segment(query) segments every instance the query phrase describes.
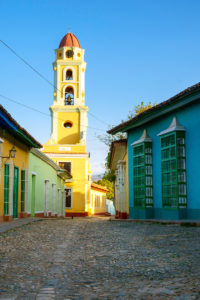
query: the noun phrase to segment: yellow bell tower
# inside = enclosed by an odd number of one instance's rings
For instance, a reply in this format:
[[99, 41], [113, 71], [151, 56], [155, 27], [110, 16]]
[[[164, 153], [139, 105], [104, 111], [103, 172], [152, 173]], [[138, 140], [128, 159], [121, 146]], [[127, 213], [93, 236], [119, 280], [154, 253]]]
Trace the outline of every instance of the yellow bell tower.
[[86, 138], [88, 123], [87, 116], [88, 108], [85, 104], [85, 74], [86, 64], [84, 60], [84, 49], [82, 49], [78, 40], [72, 33], [67, 33], [60, 42], [59, 48], [55, 50], [56, 59], [53, 64], [54, 76], [54, 99], [53, 104], [50, 108], [52, 121], [51, 132], [51, 136], [48, 142], [44, 144], [43, 152], [56, 162], [61, 168], [66, 169], [71, 173], [73, 179], [66, 182], [65, 209], [66, 216], [80, 216], [88, 215], [91, 210], [90, 198], [91, 174], [89, 160], [89, 156], [86, 150]]

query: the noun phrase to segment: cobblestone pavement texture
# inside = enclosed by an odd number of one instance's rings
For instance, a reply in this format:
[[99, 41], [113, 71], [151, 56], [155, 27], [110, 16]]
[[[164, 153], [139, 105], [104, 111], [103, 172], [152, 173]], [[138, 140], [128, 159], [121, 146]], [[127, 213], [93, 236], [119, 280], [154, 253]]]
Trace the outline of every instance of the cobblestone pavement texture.
[[36, 222], [43, 219], [39, 218], [35, 218], [31, 217], [29, 218], [23, 218], [14, 220], [11, 222], [4, 222], [0, 223], [0, 233], [3, 233], [11, 229], [16, 229], [17, 227], [21, 227], [23, 225], [30, 224], [28, 223]]
[[142, 224], [119, 222], [112, 222], [104, 218], [75, 218], [71, 220], [45, 220], [28, 224], [11, 230], [0, 235], [0, 299], [34, 299], [39, 300], [62, 299], [173, 299], [179, 300], [200, 299], [200, 227], [185, 227], [176, 225]]

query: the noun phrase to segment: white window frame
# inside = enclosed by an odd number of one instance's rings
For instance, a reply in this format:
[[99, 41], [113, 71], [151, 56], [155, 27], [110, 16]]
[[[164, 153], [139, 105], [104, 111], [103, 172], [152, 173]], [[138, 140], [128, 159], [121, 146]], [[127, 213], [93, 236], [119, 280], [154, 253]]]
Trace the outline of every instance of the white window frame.
[[[60, 168], [59, 163], [71, 163], [71, 176], [72, 174], [72, 164], [73, 166], [72, 161], [58, 161], [57, 163]], [[62, 168], [61, 167], [61, 169], [62, 169]]]
[[65, 81], [70, 83], [66, 84], [66, 86], [65, 84], [62, 90], [63, 95], [62, 100], [63, 98], [63, 105], [65, 101], [65, 89], [68, 87], [72, 87], [74, 90], [74, 104], [72, 106], [76, 105], [75, 102], [77, 99], [76, 94], [77, 96], [77, 90], [72, 81]]
[[[66, 66], [63, 70], [63, 82], [64, 82], [68, 83], [66, 82], [74, 83], [75, 81], [74, 76], [75, 78], [75, 68], [72, 66]], [[71, 70], [72, 72], [72, 78], [74, 79], [70, 80], [67, 80], [66, 78], [66, 74], [67, 70]]]

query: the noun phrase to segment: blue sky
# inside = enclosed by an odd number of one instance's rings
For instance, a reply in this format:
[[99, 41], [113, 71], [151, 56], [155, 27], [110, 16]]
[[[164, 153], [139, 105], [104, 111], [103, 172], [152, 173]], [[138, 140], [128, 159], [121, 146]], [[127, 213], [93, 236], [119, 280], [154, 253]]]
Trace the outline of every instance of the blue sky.
[[[150, 101], [158, 103], [165, 100], [191, 85], [200, 81], [200, 41], [199, 36], [200, 20], [199, 16], [200, 6], [200, 1], [194, 0], [140, 0], [122, 1], [116, 0], [86, 1], [24, 0], [12, 1], [0, 0], [0, 38], [10, 46], [46, 77], [49, 81], [53, 82], [53, 74], [52, 63], [54, 59], [54, 52], [63, 36], [68, 32], [68, 27], [77, 36], [82, 46], [86, 51], [85, 59], [87, 63], [86, 78], [86, 103], [89, 107], [91, 113], [97, 116], [103, 123], [89, 115], [88, 144], [88, 150], [91, 154], [92, 169], [94, 173], [102, 172], [107, 149], [96, 137], [107, 130], [107, 124], [116, 125], [127, 116], [129, 110], [142, 101], [146, 102]], [[48, 113], [53, 100], [53, 88], [34, 73], [0, 43], [0, 58], [1, 62], [0, 75], [0, 93], [46, 113]], [[50, 118], [0, 98], [0, 102], [22, 126], [26, 128], [39, 142], [43, 143], [47, 141], [50, 135]], [[99, 128], [97, 130], [89, 127]]]

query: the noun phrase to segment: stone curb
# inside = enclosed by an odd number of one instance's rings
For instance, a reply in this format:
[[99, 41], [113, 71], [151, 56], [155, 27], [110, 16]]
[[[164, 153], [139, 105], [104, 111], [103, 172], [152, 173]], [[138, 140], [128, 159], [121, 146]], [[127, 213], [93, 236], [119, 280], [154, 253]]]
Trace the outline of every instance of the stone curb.
[[12, 230], [16, 228], [21, 227], [28, 224], [35, 222], [45, 220], [41, 218], [36, 218], [36, 217], [34, 218], [30, 218], [20, 219], [14, 220], [10, 222], [6, 222], [0, 223], [0, 234], [3, 233], [8, 232], [6, 231]]
[[196, 227], [200, 227], [200, 222], [199, 220], [195, 221], [197, 220], [163, 220], [145, 219], [118, 219], [110, 218], [110, 221], [115, 222], [124, 222], [141, 223], [155, 224], [170, 225], [174, 225], [187, 226]]

